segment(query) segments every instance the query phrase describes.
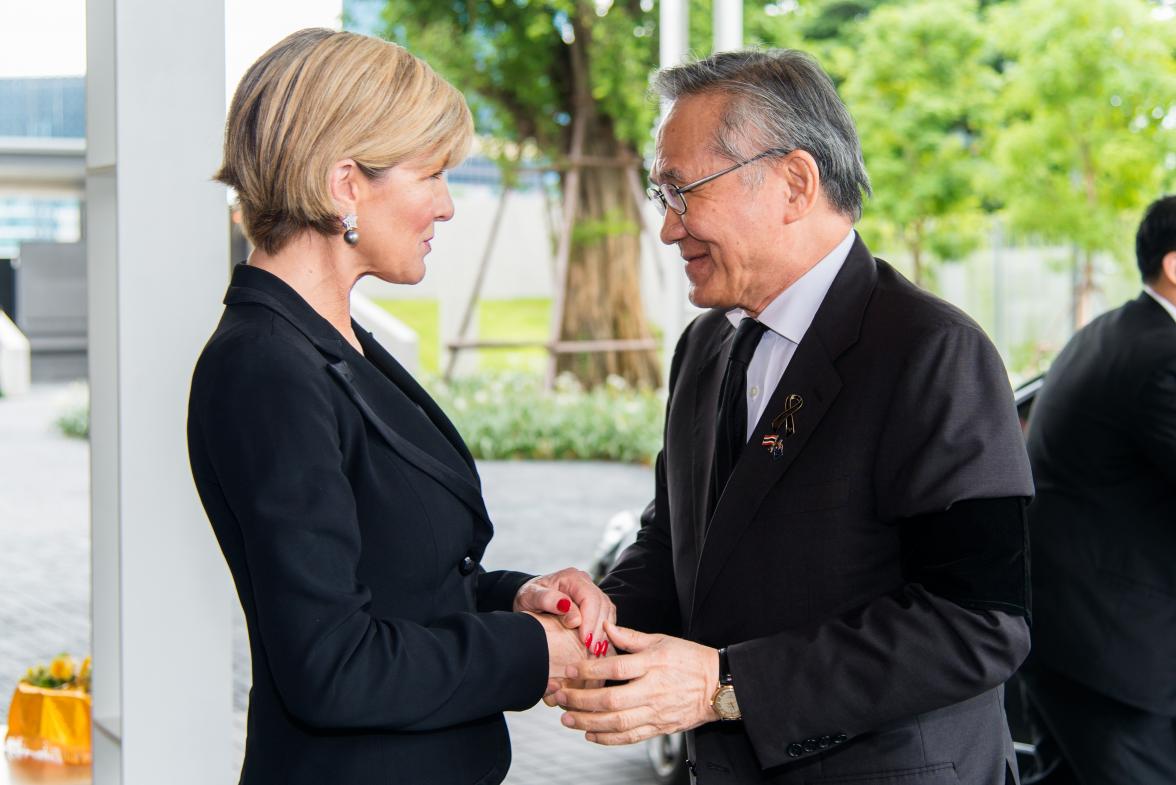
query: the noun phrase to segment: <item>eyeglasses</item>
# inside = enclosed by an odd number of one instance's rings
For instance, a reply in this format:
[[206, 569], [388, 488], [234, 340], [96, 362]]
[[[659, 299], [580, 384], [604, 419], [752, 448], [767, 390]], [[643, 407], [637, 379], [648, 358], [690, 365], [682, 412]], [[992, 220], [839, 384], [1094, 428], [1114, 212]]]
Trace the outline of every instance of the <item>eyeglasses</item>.
[[735, 164], [727, 168], [680, 187], [667, 183], [653, 186], [647, 189], [647, 195], [650, 200], [654, 201], [661, 215], [665, 215], [668, 209], [681, 216], [685, 214], [687, 206], [684, 194], [721, 176], [736, 170], [746, 165], [766, 157], [786, 155], [793, 151], [782, 148], [772, 148]]

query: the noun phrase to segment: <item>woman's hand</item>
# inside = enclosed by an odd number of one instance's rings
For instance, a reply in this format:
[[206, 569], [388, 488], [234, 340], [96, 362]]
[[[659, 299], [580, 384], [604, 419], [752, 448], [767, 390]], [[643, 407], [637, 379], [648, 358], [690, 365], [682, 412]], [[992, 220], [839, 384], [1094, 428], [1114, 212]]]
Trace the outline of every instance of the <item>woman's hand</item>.
[[593, 582], [586, 572], [571, 567], [560, 571], [532, 579], [520, 587], [513, 604], [513, 610], [540, 614], [545, 613], [557, 615], [565, 628], [577, 629], [586, 654], [598, 657], [608, 653], [609, 643], [603, 629], [605, 622], [616, 623], [616, 611], [612, 602]]
[[588, 658], [587, 650], [582, 646], [577, 632], [564, 626], [556, 616], [546, 613], [529, 613], [542, 625], [547, 639], [549, 665], [548, 678], [548, 685], [545, 692], [545, 698], [561, 688], [565, 682], [564, 677], [568, 666], [581, 662]]

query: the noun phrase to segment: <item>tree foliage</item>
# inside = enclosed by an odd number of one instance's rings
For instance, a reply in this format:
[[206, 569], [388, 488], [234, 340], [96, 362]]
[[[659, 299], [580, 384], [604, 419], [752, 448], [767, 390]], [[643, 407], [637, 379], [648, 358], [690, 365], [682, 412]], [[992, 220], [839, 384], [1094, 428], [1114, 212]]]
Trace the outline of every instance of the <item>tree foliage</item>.
[[[630, 178], [650, 137], [657, 106], [647, 98], [648, 79], [657, 58], [656, 17], [652, 0], [540, 0], [388, 0], [384, 16], [389, 37], [405, 44], [467, 93], [482, 132], [534, 149], [561, 169], [561, 189], [565, 203], [575, 201], [565, 297], [566, 307], [559, 337], [566, 341], [602, 339], [638, 339], [650, 337], [639, 288], [640, 222]], [[574, 371], [582, 380], [596, 384], [615, 373], [636, 384], [655, 385], [661, 380], [654, 353], [629, 351], [560, 356], [559, 369]], [[581, 160], [596, 161], [573, 172]]]
[[987, 44], [974, 3], [957, 0], [921, 0], [907, 4], [881, 6], [858, 23], [851, 40], [836, 50], [836, 68], [843, 76], [841, 95], [853, 111], [874, 193], [867, 206], [863, 234], [878, 235], [902, 246], [912, 257], [915, 283], [922, 283], [927, 255], [939, 260], [959, 259], [979, 243], [981, 200], [976, 184], [983, 169], [983, 141], [978, 132], [992, 106], [998, 77], [986, 61]]
[[1132, 246], [1130, 236], [1142, 207], [1176, 183], [1176, 21], [1156, 12], [1156, 5], [1138, 0], [1020, 0], [994, 10], [991, 31], [1002, 55], [1003, 84], [991, 132], [999, 176], [996, 192], [1014, 229], [1075, 246], [1080, 256], [1077, 324], [1091, 317], [1089, 298], [1095, 288], [1093, 254], [1105, 250], [1123, 258]]

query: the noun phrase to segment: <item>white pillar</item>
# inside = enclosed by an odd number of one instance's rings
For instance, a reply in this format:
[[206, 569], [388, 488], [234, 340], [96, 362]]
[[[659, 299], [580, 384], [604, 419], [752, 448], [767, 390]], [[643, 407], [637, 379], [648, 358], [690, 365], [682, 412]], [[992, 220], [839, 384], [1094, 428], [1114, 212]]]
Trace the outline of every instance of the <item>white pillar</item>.
[[661, 0], [659, 7], [660, 67], [664, 68], [681, 63], [686, 59], [689, 51], [688, 22], [688, 0]]
[[228, 265], [228, 222], [225, 189], [210, 180], [219, 162], [224, 120], [224, 12], [222, 4], [179, 0], [87, 0], [87, 166], [86, 189], [91, 405], [92, 558], [94, 682], [94, 780], [97, 785], [196, 785], [234, 781], [231, 617], [235, 603], [227, 571], [195, 492], [188, 465], [185, 429], [187, 395], [193, 364], [220, 313]]
[[743, 0], [714, 0], [713, 15], [714, 51], [724, 51], [742, 48], [743, 44]]

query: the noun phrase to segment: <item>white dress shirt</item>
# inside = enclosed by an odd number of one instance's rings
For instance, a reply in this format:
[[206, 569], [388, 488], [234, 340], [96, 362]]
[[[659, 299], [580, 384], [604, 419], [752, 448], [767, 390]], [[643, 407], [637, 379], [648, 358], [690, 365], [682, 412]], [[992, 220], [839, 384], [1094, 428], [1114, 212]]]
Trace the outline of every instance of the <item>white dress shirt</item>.
[[[747, 415], [747, 439], [751, 438], [752, 432], [767, 406], [768, 402], [802, 339], [810, 326], [834, 279], [843, 265], [854, 242], [855, 232], [851, 229], [845, 238], [827, 255], [799, 279], [778, 295], [757, 317], [767, 328], [756, 349], [746, 373]], [[725, 314], [734, 327], [748, 314], [741, 308], [734, 308]]]
[[1176, 305], [1161, 295], [1152, 288], [1145, 284], [1142, 288], [1165, 309], [1174, 320], [1176, 320]]

